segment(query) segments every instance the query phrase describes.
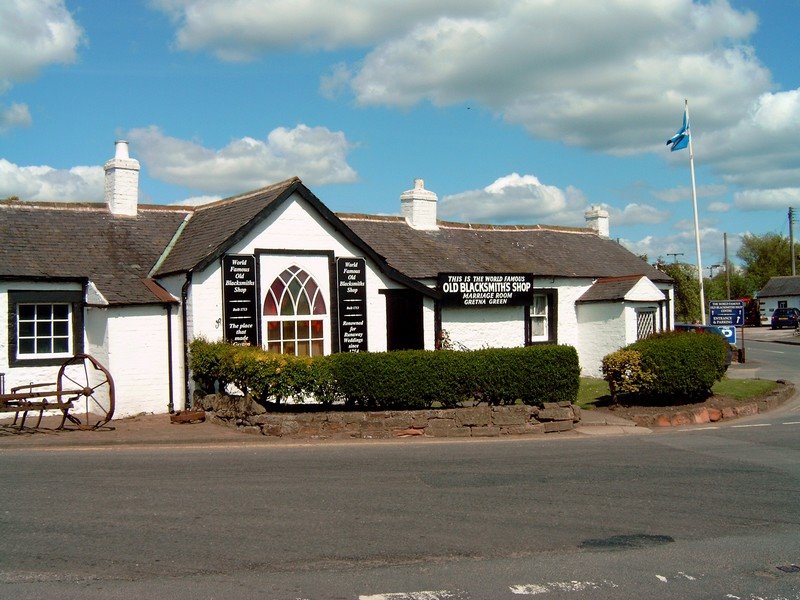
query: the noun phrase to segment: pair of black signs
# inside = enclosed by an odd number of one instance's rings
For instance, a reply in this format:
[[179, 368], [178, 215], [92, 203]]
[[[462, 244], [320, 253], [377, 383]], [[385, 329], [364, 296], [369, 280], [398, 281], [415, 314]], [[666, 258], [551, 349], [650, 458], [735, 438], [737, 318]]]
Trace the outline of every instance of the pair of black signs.
[[[256, 271], [256, 257], [249, 255], [225, 255], [222, 260], [223, 282], [224, 337], [226, 342], [241, 345], [258, 345], [258, 323], [260, 317]], [[367, 322], [366, 271], [364, 258], [337, 258], [336, 263], [340, 350], [348, 352], [359, 352], [367, 350]]]

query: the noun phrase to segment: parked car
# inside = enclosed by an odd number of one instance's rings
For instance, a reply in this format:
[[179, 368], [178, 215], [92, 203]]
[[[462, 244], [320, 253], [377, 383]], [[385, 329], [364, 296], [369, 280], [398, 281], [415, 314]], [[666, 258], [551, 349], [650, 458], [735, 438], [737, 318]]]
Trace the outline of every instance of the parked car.
[[773, 313], [771, 319], [771, 329], [780, 329], [784, 327], [788, 327], [797, 328], [800, 321], [800, 309], [791, 307], [793, 308], [776, 308]]

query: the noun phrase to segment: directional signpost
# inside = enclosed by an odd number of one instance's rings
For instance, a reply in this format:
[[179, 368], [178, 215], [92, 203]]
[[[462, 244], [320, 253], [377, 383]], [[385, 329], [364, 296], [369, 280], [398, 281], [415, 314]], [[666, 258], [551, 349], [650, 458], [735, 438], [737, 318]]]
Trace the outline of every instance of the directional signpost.
[[710, 324], [716, 326], [720, 327], [727, 340], [731, 344], [736, 344], [736, 327], [744, 327], [744, 302], [737, 300], [725, 300], [723, 301], [710, 301], [709, 305], [710, 311]]

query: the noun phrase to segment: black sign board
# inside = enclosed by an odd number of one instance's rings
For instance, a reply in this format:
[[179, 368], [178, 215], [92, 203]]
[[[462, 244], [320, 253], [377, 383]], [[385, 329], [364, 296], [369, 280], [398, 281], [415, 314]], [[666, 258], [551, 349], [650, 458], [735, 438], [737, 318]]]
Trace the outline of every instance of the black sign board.
[[440, 273], [438, 277], [438, 288], [442, 293], [441, 301], [443, 305], [464, 307], [507, 306], [517, 306], [528, 305], [532, 303], [533, 275], [529, 273]]
[[361, 258], [337, 258], [337, 283], [340, 350], [344, 352], [367, 352], [367, 312], [366, 271], [365, 260]]
[[222, 261], [224, 332], [224, 338], [226, 342], [239, 345], [258, 345], [258, 321], [259, 315], [257, 297], [256, 272], [256, 264], [255, 257], [250, 255], [224, 255]]

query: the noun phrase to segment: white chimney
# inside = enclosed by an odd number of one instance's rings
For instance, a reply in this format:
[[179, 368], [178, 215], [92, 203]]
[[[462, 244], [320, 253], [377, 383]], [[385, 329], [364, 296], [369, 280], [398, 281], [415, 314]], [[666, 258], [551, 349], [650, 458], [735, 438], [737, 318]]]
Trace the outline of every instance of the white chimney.
[[609, 213], [605, 210], [598, 206], [593, 205], [584, 213], [585, 219], [588, 227], [595, 230], [599, 236], [606, 238], [610, 238], [609, 221]]
[[104, 197], [109, 210], [112, 214], [120, 216], [137, 216], [138, 184], [140, 166], [138, 161], [129, 157], [128, 145], [127, 141], [120, 140], [115, 142], [115, 157], [104, 164], [105, 176], [105, 188]]
[[438, 230], [437, 221], [437, 194], [424, 188], [424, 181], [421, 179], [414, 179], [414, 189], [403, 192], [400, 197], [401, 203], [401, 214], [412, 228], [422, 230]]

